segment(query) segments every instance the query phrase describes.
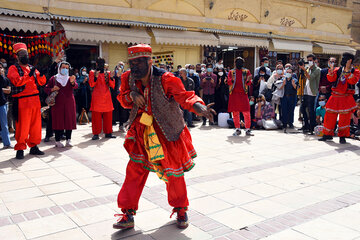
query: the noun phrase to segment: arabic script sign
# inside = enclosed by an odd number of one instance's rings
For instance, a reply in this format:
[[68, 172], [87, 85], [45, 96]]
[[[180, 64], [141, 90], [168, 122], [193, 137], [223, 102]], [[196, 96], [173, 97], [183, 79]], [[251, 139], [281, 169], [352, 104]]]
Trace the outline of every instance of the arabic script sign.
[[248, 18], [248, 15], [239, 13], [238, 11], [232, 10], [229, 15], [228, 18], [228, 20], [243, 21], [247, 18]]

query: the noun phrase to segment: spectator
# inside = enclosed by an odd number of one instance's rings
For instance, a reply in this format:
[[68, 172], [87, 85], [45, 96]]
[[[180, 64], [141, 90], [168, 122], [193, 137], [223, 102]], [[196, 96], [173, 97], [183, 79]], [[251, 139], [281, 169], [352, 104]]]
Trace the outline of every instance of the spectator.
[[267, 57], [263, 57], [260, 61], [260, 66], [255, 69], [254, 76], [260, 75], [259, 74], [260, 68], [263, 67], [265, 68], [265, 73], [269, 76], [271, 76], [271, 69], [267, 66], [269, 66], [269, 59]]
[[197, 74], [200, 75], [202, 74], [202, 69], [201, 64], [196, 64], [196, 65], [195, 69]]
[[0, 116], [1, 136], [4, 147], [4, 149], [8, 148], [12, 148], [8, 129], [7, 114], [8, 110], [7, 99], [7, 95], [11, 94], [10, 82], [7, 78], [5, 74], [5, 70], [1, 61], [0, 64]]
[[262, 93], [262, 92], [266, 86], [266, 83], [270, 77], [271, 76], [267, 74], [267, 71], [265, 67], [263, 66], [259, 68], [258, 73], [254, 78], [252, 82], [253, 92], [252, 96], [253, 95], [256, 99], [260, 93], [261, 95]]
[[285, 76], [285, 78], [281, 87], [281, 89], [284, 89], [284, 94], [282, 98], [281, 99], [282, 121], [283, 127], [285, 133], [287, 127], [292, 128], [294, 128], [293, 121], [294, 123], [294, 114], [296, 103], [297, 83], [298, 85], [297, 79], [293, 79], [293, 72], [292, 68], [287, 68]]
[[218, 59], [220, 60], [215, 64], [215, 68], [222, 69], [220, 68], [224, 68], [223, 61], [222, 59]]
[[257, 122], [257, 126], [261, 128], [270, 129], [272, 129], [281, 128], [282, 124], [280, 120], [276, 120], [275, 118], [275, 114], [273, 106], [268, 102], [265, 100], [265, 96], [261, 94], [257, 97], [257, 102], [255, 106], [255, 118]]
[[177, 71], [175, 72], [174, 73], [175, 76], [178, 77], [179, 77], [179, 70], [183, 67], [180, 65], [177, 66]]
[[99, 140], [99, 135], [103, 129], [105, 134], [105, 138], [116, 138], [112, 134], [112, 115], [113, 107], [112, 103], [111, 94], [109, 88], [115, 88], [115, 82], [113, 78], [114, 72], [110, 73], [104, 69], [105, 60], [99, 57], [96, 62], [96, 71], [92, 70], [89, 75], [89, 81], [90, 87], [93, 87], [91, 106], [90, 110], [92, 111], [92, 129], [93, 135], [92, 140]]
[[80, 74], [78, 78], [76, 79], [78, 87], [76, 97], [77, 106], [77, 110], [79, 117], [84, 109], [87, 113], [89, 111], [90, 107], [91, 97], [91, 93], [90, 86], [88, 80], [89, 80], [89, 76], [87, 72], [87, 68], [83, 66], [80, 70]]
[[331, 95], [331, 88], [333, 84], [334, 83], [329, 82], [327, 78], [327, 75], [331, 66], [336, 67], [336, 58], [332, 57], [330, 57], [328, 61], [328, 67], [321, 69], [320, 75], [319, 90], [318, 95], [320, 95], [321, 94], [326, 96], [326, 100], [327, 98], [328, 100]]
[[56, 90], [58, 93], [56, 97], [55, 105], [51, 107], [52, 121], [52, 127], [55, 133], [55, 146], [63, 149], [64, 145], [60, 141], [63, 133], [65, 130], [66, 142], [66, 147], [72, 147], [71, 140], [72, 130], [76, 129], [76, 108], [73, 90], [78, 88], [75, 75], [69, 76], [70, 63], [65, 62], [60, 62], [58, 70], [58, 74], [50, 78], [45, 88], [46, 93], [49, 95]]
[[318, 125], [322, 125], [324, 120], [326, 111], [325, 107], [327, 99], [325, 95], [320, 95], [318, 101], [319, 106], [316, 110], [316, 121]]
[[193, 80], [195, 85], [195, 89], [194, 90], [197, 96], [200, 96], [199, 89], [200, 91], [200, 78], [197, 72], [195, 72], [195, 67], [194, 65], [190, 65], [189, 68], [189, 72], [188, 76]]
[[357, 108], [353, 114], [352, 115], [350, 130], [350, 137], [355, 139], [360, 140], [359, 137], [355, 137], [360, 135], [360, 99], [358, 99], [356, 100]]
[[307, 56], [308, 66], [309, 66], [306, 70], [304, 65], [298, 66], [303, 70], [306, 77], [306, 82], [304, 90], [304, 96], [303, 101], [301, 106], [302, 110], [303, 118], [303, 130], [304, 132], [308, 131], [313, 136], [313, 131], [316, 124], [315, 103], [316, 94], [318, 93], [320, 78], [321, 72], [320, 68], [315, 66], [314, 62], [316, 58], [312, 53]]
[[[208, 64], [207, 66], [206, 64], [207, 70], [208, 71], [201, 76], [201, 81], [200, 86], [203, 90], [203, 100], [205, 103], [207, 105], [211, 103], [214, 103], [215, 99], [215, 89], [217, 85], [217, 77], [213, 72], [212, 64]], [[203, 125], [206, 125], [206, 119], [207, 118], [203, 117]], [[215, 123], [211, 122], [210, 121], [210, 125], [212, 125]]]
[[164, 69], [166, 72], [167, 68], [166, 70], [166, 64], [160, 63], [159, 66], [159, 68]]
[[[192, 78], [188, 77], [187, 76], [187, 72], [185, 68], [183, 68], [179, 70], [180, 76], [180, 78], [184, 86], [186, 91], [194, 91], [195, 87], [195, 84]], [[187, 110], [184, 109], [184, 118], [186, 122], [188, 127], [191, 128], [195, 127], [195, 125], [193, 125], [192, 118], [192, 113]]]
[[[229, 92], [228, 87], [226, 83], [227, 76], [223, 67], [218, 70], [217, 76], [218, 82], [215, 92], [215, 111], [218, 113], [223, 112], [227, 112], [228, 104]], [[217, 115], [214, 115], [215, 119], [217, 119]]]

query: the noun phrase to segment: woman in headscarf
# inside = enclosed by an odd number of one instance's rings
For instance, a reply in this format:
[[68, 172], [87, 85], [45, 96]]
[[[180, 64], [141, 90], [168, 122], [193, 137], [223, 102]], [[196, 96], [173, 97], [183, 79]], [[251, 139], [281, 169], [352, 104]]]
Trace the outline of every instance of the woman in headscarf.
[[77, 81], [78, 87], [76, 100], [77, 106], [77, 111], [80, 117], [83, 109], [85, 109], [87, 113], [88, 112], [90, 108], [91, 97], [91, 93], [89, 84], [88, 79], [89, 81], [89, 76], [87, 72], [87, 68], [86, 67], [82, 67], [79, 72], [79, 76], [76, 81]]
[[66, 62], [59, 63], [58, 71], [57, 75], [50, 78], [48, 83], [45, 88], [46, 93], [49, 95], [55, 91], [59, 91], [56, 97], [55, 104], [51, 109], [52, 119], [52, 126], [55, 133], [56, 147], [65, 147], [60, 141], [61, 137], [65, 129], [66, 143], [66, 147], [72, 147], [71, 143], [71, 138], [72, 130], [76, 128], [76, 108], [73, 90], [78, 88], [78, 86], [75, 75], [69, 76], [70, 63]]

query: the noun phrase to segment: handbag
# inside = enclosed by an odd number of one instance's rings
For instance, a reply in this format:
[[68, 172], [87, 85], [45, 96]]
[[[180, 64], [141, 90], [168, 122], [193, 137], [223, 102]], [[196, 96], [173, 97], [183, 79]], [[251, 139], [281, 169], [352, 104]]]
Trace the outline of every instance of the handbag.
[[54, 106], [55, 104], [55, 99], [58, 94], [58, 91], [55, 91], [51, 92], [51, 94], [45, 99], [45, 103], [49, 106]]
[[269, 130], [279, 129], [278, 128], [278, 127], [273, 119], [269, 120], [262, 119], [262, 121], [264, 129]]

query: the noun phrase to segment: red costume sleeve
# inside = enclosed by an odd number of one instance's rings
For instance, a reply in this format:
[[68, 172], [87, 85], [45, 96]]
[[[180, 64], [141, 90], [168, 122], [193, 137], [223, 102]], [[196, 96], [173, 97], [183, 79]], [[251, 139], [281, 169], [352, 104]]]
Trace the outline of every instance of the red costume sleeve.
[[97, 82], [94, 81], [95, 75], [95, 73], [92, 69], [89, 74], [89, 83], [90, 87], [92, 87], [93, 88], [96, 84]]
[[[109, 88], [110, 86], [113, 90], [115, 87], [115, 82], [114, 78], [110, 78], [109, 81]], [[112, 73], [108, 72], [109, 76], [110, 76], [110, 74]]]
[[130, 97], [130, 92], [131, 92], [129, 84], [129, 81], [130, 71], [127, 71], [121, 75], [121, 79], [120, 92], [118, 96], [117, 97], [118, 100], [122, 106], [123, 107], [128, 109], [132, 108], [133, 104], [133, 102]]
[[29, 77], [28, 72], [24, 72], [24, 76], [20, 77], [20, 76], [17, 69], [13, 64], [8, 70], [8, 72], [7, 76], [9, 80], [10, 80], [13, 85], [17, 87], [22, 86], [28, 83], [29, 82], [33, 81], [31, 78], [33, 77]]
[[179, 78], [175, 77], [172, 73], [166, 72], [168, 73], [163, 74], [162, 79], [162, 83], [165, 93], [166, 94], [168, 98], [174, 97], [175, 101], [179, 103], [181, 107], [189, 111], [196, 113], [197, 112], [193, 109], [193, 105], [197, 102], [199, 102], [204, 105], [205, 105], [201, 98], [196, 95], [194, 91], [186, 91], [182, 82]]
[[359, 81], [360, 75], [360, 71], [357, 69], [355, 69], [353, 74], [349, 76], [352, 77], [347, 79], [347, 80], [349, 84], [355, 84]]
[[328, 73], [327, 75], [327, 78], [329, 82], [335, 82], [337, 79], [337, 72], [339, 68], [338, 67], [334, 69], [332, 75], [330, 69]]
[[227, 84], [230, 86], [234, 85], [233, 84], [233, 71], [231, 71], [233, 70], [229, 71]]
[[[248, 78], [249, 76], [252, 77], [252, 75], [250, 71], [248, 70], [247, 69], [247, 73], [246, 77]], [[248, 82], [246, 78], [246, 85], [250, 86], [252, 83], [251, 79], [250, 82], [249, 80]]]
[[35, 70], [36, 78], [39, 85], [42, 86], [46, 84], [46, 80], [47, 80], [45, 75], [41, 76], [40, 77], [40, 72], [37, 70]]

